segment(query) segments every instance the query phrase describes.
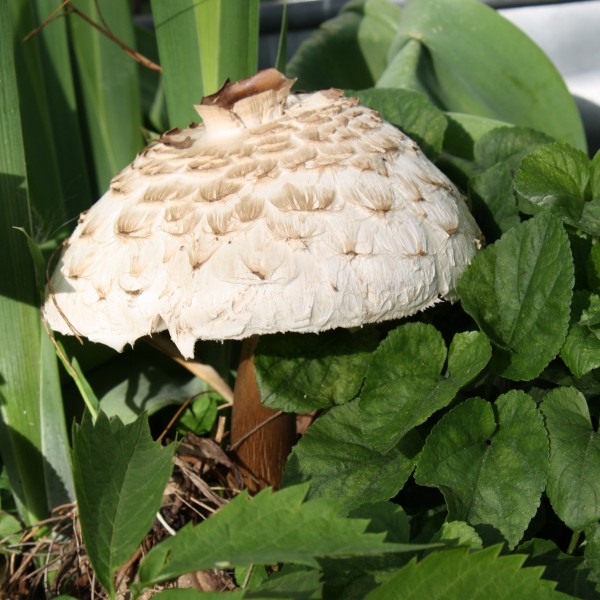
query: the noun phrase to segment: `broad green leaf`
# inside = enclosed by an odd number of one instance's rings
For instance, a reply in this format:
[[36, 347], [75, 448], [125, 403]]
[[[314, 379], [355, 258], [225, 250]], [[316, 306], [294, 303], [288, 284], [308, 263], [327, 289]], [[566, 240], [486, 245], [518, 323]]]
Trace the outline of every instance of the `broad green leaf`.
[[[196, 377], [189, 377], [163, 370], [159, 365], [153, 364], [140, 365], [133, 357], [131, 361], [113, 367], [121, 377], [118, 382], [108, 374], [109, 379], [102, 385], [95, 386], [100, 398], [100, 405], [104, 413], [109, 417], [118, 416], [123, 423], [131, 423], [145, 412], [150, 415], [167, 406], [181, 403], [211, 389], [206, 382]], [[108, 365], [103, 371], [108, 371], [111, 367]]]
[[499, 397], [494, 406], [478, 397], [464, 401], [441, 419], [430, 434], [418, 461], [415, 479], [421, 485], [438, 487], [444, 495], [448, 508], [448, 519], [466, 521], [472, 525], [489, 524], [500, 530], [512, 547], [518, 542], [538, 507], [548, 475], [548, 441], [541, 414], [532, 399], [524, 393], [514, 390]]
[[384, 456], [370, 447], [360, 430], [358, 402], [352, 402], [332, 409], [314, 423], [294, 447], [286, 466], [282, 485], [287, 486], [306, 481], [310, 482], [309, 498], [338, 498], [344, 511], [365, 503], [393, 498], [403, 486], [414, 468], [415, 458], [422, 444], [418, 436], [410, 434]]
[[550, 438], [550, 472], [546, 491], [555, 512], [572, 530], [580, 530], [600, 519], [600, 443], [597, 432], [593, 428], [585, 398], [577, 389], [564, 387], [552, 390], [545, 397], [541, 406]]
[[433, 536], [432, 541], [453, 541], [458, 545], [467, 546], [474, 549], [481, 549], [483, 545], [481, 538], [475, 529], [463, 521], [448, 521], [443, 523], [441, 529]]
[[474, 147], [476, 142], [490, 132], [499, 128], [512, 127], [513, 125], [506, 122], [471, 114], [461, 113], [446, 111], [445, 115], [447, 119], [448, 125], [444, 142], [444, 150], [455, 156], [470, 160], [474, 160]]
[[193, 0], [151, 0], [151, 6], [155, 25], [170, 125], [184, 127], [193, 121], [199, 121], [193, 106], [201, 101], [201, 97], [215, 93], [227, 79], [235, 81], [252, 74], [257, 70], [258, 50], [258, 0], [251, 0], [232, 2], [228, 0], [208, 0], [201, 2]]
[[68, 447], [56, 360], [51, 346], [40, 320], [34, 266], [29, 253], [25, 237], [14, 227], [22, 227], [31, 237], [33, 228], [21, 117], [13, 48], [13, 23], [10, 3], [2, 2], [0, 6], [0, 139], [0, 252], [3, 262], [0, 284], [0, 439], [0, 453], [11, 482], [12, 490], [22, 518], [29, 524], [46, 517], [49, 509], [73, 498], [68, 456]]
[[[346, 600], [363, 600], [366, 594], [388, 578], [401, 566], [410, 560], [411, 555], [406, 553], [381, 556], [352, 558], [348, 559], [324, 559], [319, 562], [323, 572], [322, 576], [324, 583], [324, 598], [342, 598]], [[366, 504], [352, 511], [349, 516], [356, 518], [366, 518], [370, 520], [367, 531], [371, 533], [385, 533], [387, 542], [404, 543], [409, 542], [410, 534], [410, 522], [408, 517], [401, 507], [391, 502], [380, 502], [373, 504]]]
[[596, 583], [596, 592], [600, 593], [600, 523], [594, 523], [585, 530], [586, 543], [584, 549], [584, 554], [585, 564], [591, 571], [590, 579]]
[[308, 485], [287, 487], [274, 494], [269, 488], [251, 498], [244, 491], [217, 513], [195, 527], [187, 525], [174, 536], [154, 547], [143, 561], [139, 572], [140, 586], [148, 586], [195, 570], [213, 568], [229, 568], [241, 565], [269, 565], [281, 562], [292, 562], [299, 565], [316, 566], [320, 558], [381, 555], [390, 552], [410, 552], [418, 549], [418, 545], [384, 543], [382, 534], [370, 534], [365, 532], [369, 521], [338, 517], [339, 504], [330, 498], [304, 502]]
[[403, 9], [397, 34], [390, 48], [389, 64], [377, 83], [377, 87], [408, 87], [426, 93], [442, 109], [455, 112], [472, 114], [535, 129], [582, 149], [586, 148], [584, 132], [578, 109], [561, 76], [548, 58], [526, 35], [492, 9], [477, 0], [411, 0]]
[[288, 573], [285, 569], [282, 573], [275, 573], [261, 585], [255, 588], [250, 588], [245, 597], [249, 599], [258, 600], [262, 598], [266, 599], [299, 600], [321, 600], [322, 596], [322, 591], [321, 574], [319, 570], [313, 569], [298, 568]]
[[372, 87], [383, 72], [386, 66], [389, 46], [397, 30], [397, 24], [400, 14], [399, 8], [386, 0], [364, 0], [350, 3], [333, 19], [326, 21], [304, 42], [300, 46], [286, 69], [288, 77], [298, 77], [297, 89], [318, 90], [333, 87], [359, 89]]
[[441, 111], [434, 106], [425, 96], [414, 91], [398, 89], [372, 88], [358, 91], [347, 90], [345, 95], [358, 97], [361, 104], [378, 111], [384, 119], [399, 128], [410, 137], [415, 140], [428, 156], [435, 157], [441, 150], [447, 123], [446, 119]]
[[520, 196], [522, 210], [532, 215], [543, 209], [549, 210], [567, 223], [594, 235], [600, 235], [600, 212], [598, 208], [600, 197], [594, 200], [590, 197], [590, 172], [589, 161], [585, 153], [563, 143], [556, 143], [543, 146], [525, 157], [521, 163], [515, 177], [515, 190]]
[[433, 326], [422, 323], [408, 323], [393, 330], [374, 353], [360, 398], [360, 422], [366, 441], [375, 449], [381, 452], [389, 451], [412, 429], [424, 422], [435, 412], [450, 403], [461, 387], [473, 379], [487, 365], [491, 352], [489, 344], [484, 335], [477, 333], [458, 334], [453, 341], [449, 363], [449, 371], [445, 377], [441, 375], [446, 359], [446, 348], [440, 333]]
[[144, 415], [127, 426], [116, 418], [110, 419], [100, 411], [95, 424], [86, 416], [80, 426], [76, 426], [73, 433], [73, 467], [81, 530], [87, 553], [99, 581], [111, 594], [114, 589], [113, 578], [116, 570], [130, 557], [150, 528], [161, 503], [163, 493], [172, 469], [172, 457], [174, 448], [163, 448], [152, 440], [147, 419]]
[[398, 571], [396, 575], [386, 583], [368, 595], [365, 600], [453, 600], [501, 600], [509, 598], [515, 598], [531, 600], [566, 600], [571, 597], [554, 590], [556, 583], [541, 579], [543, 569], [539, 567], [521, 568], [526, 556], [520, 555], [499, 556], [501, 546], [494, 546], [477, 552], [470, 552], [465, 548], [452, 549], [431, 553], [418, 563], [415, 559]]
[[557, 590], [577, 598], [588, 600], [594, 600], [598, 598], [594, 584], [589, 577], [589, 568], [586, 567], [584, 558], [580, 556], [574, 556], [563, 553], [552, 541], [534, 538], [516, 548], [519, 553], [526, 553], [528, 557], [523, 566], [544, 566], [543, 578], [557, 582]]
[[218, 414], [218, 401], [221, 397], [218, 393], [207, 391], [196, 397], [178, 419], [176, 423], [177, 431], [182, 435], [191, 432], [197, 435], [204, 435], [210, 432], [216, 422]]
[[473, 215], [484, 232], [488, 243], [496, 240], [504, 232], [519, 224], [520, 220], [513, 185], [514, 172], [525, 155], [541, 145], [550, 143], [553, 139], [537, 131], [520, 127], [500, 127], [488, 132], [474, 143], [474, 159], [481, 173], [470, 179], [469, 187], [473, 202]]
[[247, 598], [245, 590], [237, 590], [225, 592], [206, 592], [193, 589], [166, 589], [159, 592], [152, 597], [162, 600], [240, 600]]
[[[115, 43], [75, 14], [70, 14], [69, 21], [74, 54], [82, 95], [86, 122], [89, 133], [97, 186], [95, 191], [99, 195], [105, 191], [110, 180], [118, 171], [131, 162], [142, 145], [140, 100], [137, 64]], [[135, 44], [130, 5], [126, 0], [102, 0], [96, 4], [96, 0], [78, 0], [77, 8], [95, 21], [104, 23], [118, 39], [130, 47]]]
[[576, 291], [573, 298], [572, 318], [574, 322], [571, 326], [565, 342], [561, 350], [561, 357], [575, 377], [581, 377], [600, 365], [600, 296], [588, 292]]
[[316, 334], [293, 334], [264, 336], [260, 341], [255, 354], [255, 367], [262, 403], [274, 409], [300, 413], [347, 402], [357, 396], [367, 370], [371, 355], [377, 343], [377, 330], [371, 326], [352, 332], [342, 329]]
[[574, 269], [567, 235], [558, 219], [546, 212], [506, 232], [501, 239], [477, 254], [460, 279], [457, 288], [463, 307], [497, 347], [494, 353], [495, 368], [504, 377], [515, 380], [529, 380], [537, 376], [558, 353], [566, 337], [574, 276]]

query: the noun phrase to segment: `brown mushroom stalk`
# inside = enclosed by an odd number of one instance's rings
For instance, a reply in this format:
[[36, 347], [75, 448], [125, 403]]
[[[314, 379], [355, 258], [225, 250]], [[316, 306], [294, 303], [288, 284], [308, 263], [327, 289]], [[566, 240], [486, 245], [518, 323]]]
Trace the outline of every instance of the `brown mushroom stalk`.
[[254, 350], [258, 341], [256, 337], [244, 339], [234, 390], [234, 408], [232, 412], [231, 431], [232, 448], [243, 471], [247, 486], [253, 492], [269, 485], [279, 487], [286, 460], [296, 439], [296, 422], [294, 414], [276, 411], [265, 406], [261, 403], [254, 367]]
[[[43, 314], [52, 328], [66, 334], [76, 333], [120, 350], [140, 337], [167, 330], [183, 357], [193, 358], [195, 340], [247, 339], [278, 332], [316, 333], [338, 327], [350, 328], [411, 315], [445, 299], [453, 299], [457, 280], [482, 244], [481, 234], [463, 199], [452, 183], [427, 159], [413, 141], [375, 112], [335, 89], [306, 94], [289, 93], [293, 82], [272, 69], [223, 87], [196, 107], [204, 124], [168, 131], [146, 148], [112, 180], [109, 191], [83, 216], [68, 242], [51, 279]], [[259, 482], [277, 485], [292, 436], [291, 418], [262, 413], [252, 369], [254, 340], [246, 344], [235, 392], [232, 428], [240, 459]]]

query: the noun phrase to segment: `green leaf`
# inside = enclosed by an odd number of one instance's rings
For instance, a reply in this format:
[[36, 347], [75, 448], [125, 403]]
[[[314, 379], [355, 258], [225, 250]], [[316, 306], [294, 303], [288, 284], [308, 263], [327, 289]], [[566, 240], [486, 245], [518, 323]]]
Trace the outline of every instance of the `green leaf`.
[[452, 520], [464, 520], [472, 525], [489, 524], [500, 530], [512, 547], [518, 542], [537, 509], [548, 475], [548, 442], [541, 414], [532, 399], [524, 393], [515, 390], [499, 397], [494, 406], [478, 397], [464, 401], [441, 419], [429, 435], [418, 462], [415, 477], [418, 484], [438, 487], [444, 495], [448, 508], [448, 518]]
[[452, 343], [449, 361], [449, 372], [445, 378], [441, 374], [446, 358], [446, 348], [440, 333], [431, 325], [420, 323], [409, 323], [394, 329], [380, 345], [374, 354], [360, 398], [360, 422], [366, 441], [379, 452], [388, 452], [412, 429], [425, 421], [435, 412], [450, 403], [461, 387], [470, 381], [484, 368], [490, 357], [490, 347], [484, 335], [479, 333], [459, 334]]
[[347, 402], [357, 395], [364, 378], [374, 348], [377, 342], [377, 330], [370, 326], [353, 332], [341, 329], [318, 334], [294, 334], [262, 336], [255, 354], [255, 368], [262, 402], [273, 409], [302, 413]]
[[468, 546], [473, 549], [480, 549], [484, 546], [481, 538], [474, 528], [463, 521], [448, 521], [443, 523], [441, 529], [433, 536], [432, 541], [453, 541], [458, 545]]
[[596, 600], [598, 596], [593, 583], [589, 578], [589, 570], [586, 566], [584, 558], [580, 556], [573, 556], [563, 553], [552, 541], [535, 538], [521, 545], [516, 549], [520, 553], [526, 553], [528, 557], [523, 566], [544, 566], [543, 578], [557, 582], [557, 590], [577, 598], [588, 600]]
[[[362, 600], [366, 594], [386, 579], [401, 566], [410, 560], [411, 555], [407, 553], [345, 559], [324, 559], [320, 561], [323, 573], [322, 577], [324, 582], [324, 598], [342, 598], [346, 600]], [[408, 517], [401, 507], [391, 502], [379, 502], [374, 504], [366, 504], [352, 511], [349, 516], [356, 518], [366, 518], [370, 520], [367, 532], [372, 533], [385, 533], [387, 542], [406, 543], [410, 538], [410, 522]]]
[[251, 588], [244, 598], [256, 600], [263, 599], [275, 599], [280, 598], [283, 600], [320, 600], [322, 597], [322, 591], [321, 574], [319, 570], [311, 569], [298, 568], [288, 573], [285, 569], [280, 573], [275, 573], [267, 580], [256, 588]]
[[287, 463], [282, 483], [283, 487], [309, 480], [310, 485], [309, 498], [338, 498], [344, 511], [367, 502], [374, 502], [394, 497], [402, 487], [414, 468], [415, 457], [423, 444], [417, 435], [409, 435], [384, 456], [370, 447], [360, 430], [358, 402], [352, 402], [338, 407], [334, 407], [316, 421], [294, 447]]
[[402, 13], [398, 33], [391, 46], [389, 64], [377, 83], [377, 87], [408, 87], [426, 93], [441, 109], [486, 117], [538, 130], [582, 149], [587, 148], [581, 119], [575, 103], [559, 73], [548, 58], [525, 34], [491, 8], [476, 0], [419, 0], [406, 3]]
[[590, 577], [596, 584], [596, 593], [600, 592], [600, 523], [594, 523], [585, 529], [586, 543], [584, 549], [584, 553], [585, 565], [590, 569], [591, 573]]
[[241, 600], [247, 597], [245, 590], [237, 590], [225, 592], [206, 592], [193, 589], [166, 589], [159, 592], [152, 597], [162, 600]]
[[514, 172], [525, 155], [541, 145], [549, 143], [553, 140], [545, 135], [536, 131], [519, 127], [499, 127], [485, 134], [474, 143], [474, 159], [478, 167], [484, 171], [470, 179], [469, 188], [473, 201], [473, 215], [485, 234], [488, 243], [496, 240], [504, 232], [519, 224], [520, 220], [513, 185]]
[[575, 322], [571, 326], [564, 345], [561, 350], [561, 357], [572, 373], [577, 377], [581, 377], [596, 368], [600, 366], [600, 327], [598, 327], [600, 316], [600, 296], [588, 292], [576, 291], [573, 299], [572, 318]]
[[68, 454], [68, 446], [56, 359], [50, 342], [40, 322], [34, 265], [30, 257], [25, 237], [14, 227], [22, 227], [31, 237], [33, 233], [32, 211], [26, 162], [13, 43], [15, 33], [10, 2], [1, 2], [0, 7], [0, 141], [0, 252], [3, 263], [0, 281], [0, 338], [3, 342], [0, 347], [0, 452], [11, 482], [12, 489], [21, 517], [29, 524], [46, 517], [48, 509], [71, 500], [73, 496]]
[[573, 388], [556, 388], [546, 395], [541, 406], [550, 438], [550, 472], [547, 487], [547, 494], [557, 515], [573, 530], [581, 530], [600, 518], [600, 443], [597, 432], [593, 429], [585, 397], [578, 391]]
[[521, 598], [529, 600], [567, 600], [568, 596], [554, 590], [556, 583], [540, 579], [543, 570], [538, 567], [522, 568], [525, 555], [499, 556], [501, 546], [494, 546], [477, 552], [470, 552], [465, 548], [454, 549], [431, 553], [418, 563], [414, 559], [386, 583], [368, 595], [366, 600], [438, 600], [499, 600], [509, 598]]
[[378, 111], [384, 119], [396, 126], [417, 142], [422, 149], [430, 158], [436, 156], [441, 150], [447, 123], [444, 114], [438, 109], [423, 95], [414, 91], [398, 89], [371, 88], [358, 91], [346, 91], [346, 95], [359, 97], [361, 104]]
[[186, 400], [211, 389], [206, 382], [196, 377], [181, 376], [179, 372], [174, 373], [164, 370], [157, 364], [141, 364], [134, 354], [129, 361], [115, 365], [111, 363], [103, 370], [105, 379], [102, 385], [95, 386], [100, 398], [100, 405], [104, 413], [109, 417], [117, 416], [123, 423], [130, 423], [137, 419], [144, 411], [150, 415], [167, 406], [182, 403]]
[[515, 177], [515, 189], [521, 198], [522, 210], [532, 215], [543, 209], [548, 210], [567, 223], [594, 235], [600, 235], [600, 220], [597, 205], [588, 198], [590, 177], [589, 161], [585, 153], [563, 143], [554, 143], [541, 147], [524, 158], [520, 165]]
[[155, 25], [170, 125], [183, 127], [194, 121], [198, 121], [198, 116], [193, 107], [202, 97], [216, 92], [227, 79], [235, 81], [252, 74], [257, 70], [258, 50], [258, 0], [247, 0], [243, 2], [235, 2], [219, 0], [208, 0], [201, 2], [193, 0], [151, 0], [151, 7]]
[[139, 572], [140, 586], [148, 586], [191, 571], [208, 568], [228, 568], [244, 565], [269, 565], [281, 562], [292, 562], [299, 565], [318, 566], [317, 558], [381, 555], [390, 552], [409, 552], [417, 549], [416, 545], [383, 543], [383, 535], [365, 533], [368, 521], [338, 517], [339, 505], [336, 501], [323, 499], [303, 502], [308, 485], [288, 487], [274, 494], [269, 488], [251, 498], [244, 491], [217, 513], [196, 527], [187, 525], [174, 536], [154, 547], [143, 561]]
[[529, 380], [537, 376], [558, 353], [565, 340], [569, 319], [569, 308], [574, 280], [574, 269], [567, 235], [558, 219], [547, 213], [543, 213], [505, 233], [502, 238], [476, 255], [470, 265], [459, 280], [457, 288], [463, 307], [497, 347], [494, 353], [494, 366], [502, 376], [515, 380]]
[[[105, 191], [110, 180], [118, 171], [131, 162], [142, 145], [142, 124], [137, 63], [124, 52], [118, 45], [75, 14], [68, 16], [72, 40], [72, 49], [80, 82], [86, 122], [89, 133], [97, 183], [96, 191], [99, 195]], [[98, 23], [105, 23], [116, 37], [131, 48], [135, 41], [129, 2], [122, 0], [105, 1], [97, 3], [93, 0], [78, 0], [77, 8]]]
[[147, 417], [143, 416], [127, 426], [115, 418], [110, 420], [101, 411], [94, 425], [86, 416], [80, 426], [75, 426], [73, 434], [73, 466], [77, 499], [83, 539], [97, 578], [110, 593], [114, 592], [113, 578], [116, 570], [130, 557], [150, 528], [161, 503], [163, 492], [171, 472], [174, 447], [162, 449], [151, 437]]
[[386, 66], [388, 49], [397, 30], [397, 24], [400, 14], [399, 8], [386, 0], [364, 0], [350, 3], [333, 19], [326, 21], [304, 42], [300, 46], [286, 69], [288, 76], [298, 78], [297, 88], [305, 90], [318, 90], [333, 87], [357, 89], [372, 87], [383, 72]]

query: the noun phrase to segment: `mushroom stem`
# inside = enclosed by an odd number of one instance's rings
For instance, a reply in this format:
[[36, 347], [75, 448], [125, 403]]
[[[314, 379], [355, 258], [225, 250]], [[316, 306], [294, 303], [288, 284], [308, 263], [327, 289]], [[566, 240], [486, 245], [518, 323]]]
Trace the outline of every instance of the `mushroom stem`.
[[290, 413], [282, 413], [266, 407], [261, 404], [254, 367], [254, 353], [258, 340], [258, 336], [254, 336], [243, 341], [240, 362], [234, 389], [234, 398], [231, 428], [231, 443], [236, 453], [237, 459], [244, 473], [245, 483], [252, 493], [268, 486], [278, 487], [280, 482], [287, 457], [295, 441], [296, 434], [295, 415]]

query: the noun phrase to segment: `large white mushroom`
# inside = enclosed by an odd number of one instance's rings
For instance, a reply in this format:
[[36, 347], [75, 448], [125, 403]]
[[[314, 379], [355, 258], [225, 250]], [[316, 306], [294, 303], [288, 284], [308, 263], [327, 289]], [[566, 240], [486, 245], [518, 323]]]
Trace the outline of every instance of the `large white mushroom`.
[[[204, 124], [165, 132], [112, 180], [109, 191], [79, 220], [49, 283], [44, 315], [51, 328], [67, 335], [76, 333], [119, 350], [141, 337], [167, 330], [183, 357], [193, 358], [195, 341], [237, 339], [278, 332], [317, 332], [338, 327], [352, 327], [410, 315], [452, 295], [458, 278], [481, 245], [481, 233], [454, 185], [427, 159], [413, 141], [370, 109], [334, 89], [308, 94], [289, 94], [293, 82], [271, 68], [239, 82], [227, 85], [196, 107]], [[270, 445], [267, 427], [260, 429], [263, 440], [257, 446], [250, 437], [237, 451], [258, 478], [276, 483], [287, 452]], [[236, 384], [232, 439], [240, 439], [270, 412], [256, 407], [250, 422], [243, 405], [249, 400], [246, 384]], [[252, 365], [252, 352], [246, 348], [246, 366]], [[290, 419], [282, 427], [289, 433]]]

